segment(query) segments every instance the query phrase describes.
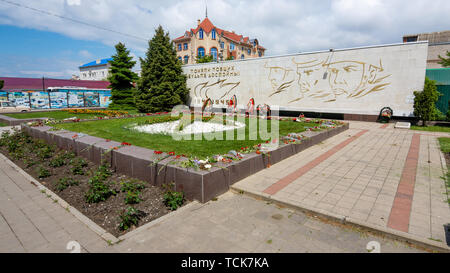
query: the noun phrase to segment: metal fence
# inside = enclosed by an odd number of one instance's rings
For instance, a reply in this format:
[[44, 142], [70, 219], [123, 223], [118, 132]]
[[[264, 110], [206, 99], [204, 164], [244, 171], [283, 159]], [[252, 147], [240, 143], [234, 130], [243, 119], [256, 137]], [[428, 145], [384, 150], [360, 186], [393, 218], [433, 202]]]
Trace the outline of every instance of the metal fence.
[[445, 115], [449, 111], [450, 91], [450, 68], [441, 68], [439, 69], [427, 69], [426, 76], [430, 79], [436, 81], [437, 90], [441, 93], [438, 101], [435, 106]]

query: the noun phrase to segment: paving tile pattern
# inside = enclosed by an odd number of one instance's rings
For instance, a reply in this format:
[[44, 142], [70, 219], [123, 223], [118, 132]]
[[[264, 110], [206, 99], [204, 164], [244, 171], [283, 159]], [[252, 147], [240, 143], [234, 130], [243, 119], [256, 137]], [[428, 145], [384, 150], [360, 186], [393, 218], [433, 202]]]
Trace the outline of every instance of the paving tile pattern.
[[77, 241], [81, 247], [81, 252], [96, 252], [113, 251], [113, 249], [107, 249], [108, 244], [93, 231], [75, 217], [63, 207], [48, 197], [17, 171], [3, 161], [0, 162], [0, 252], [53, 252], [66, 253], [71, 252], [65, 248], [70, 241]]
[[[444, 224], [450, 223], [450, 210], [445, 198], [445, 183], [442, 178], [445, 164], [442, 160], [437, 137], [446, 136], [450, 138], [450, 134], [420, 132], [408, 130], [394, 129], [392, 125], [382, 129], [377, 123], [351, 122], [349, 130], [325, 141], [263, 171], [234, 184], [234, 189], [246, 191], [254, 194], [272, 198], [295, 206], [315, 209], [344, 217], [350, 217], [359, 221], [386, 228], [391, 215], [396, 214], [401, 207], [407, 208], [403, 212], [410, 212], [410, 216], [404, 216], [401, 227], [393, 225], [395, 221], [391, 220], [393, 230], [401, 230], [422, 238], [445, 242]], [[345, 141], [361, 134], [365, 130], [369, 130], [341, 149], [330, 156], [326, 156], [322, 162], [314, 162], [314, 167], [305, 172], [299, 172], [321, 155], [328, 154]], [[266, 189], [272, 189], [290, 173], [302, 174], [297, 177], [290, 177], [290, 183], [281, 189], [271, 192]], [[413, 198], [409, 205], [398, 201], [406, 198]], [[411, 148], [411, 144], [417, 145], [407, 161]], [[413, 160], [418, 167], [414, 168]]]

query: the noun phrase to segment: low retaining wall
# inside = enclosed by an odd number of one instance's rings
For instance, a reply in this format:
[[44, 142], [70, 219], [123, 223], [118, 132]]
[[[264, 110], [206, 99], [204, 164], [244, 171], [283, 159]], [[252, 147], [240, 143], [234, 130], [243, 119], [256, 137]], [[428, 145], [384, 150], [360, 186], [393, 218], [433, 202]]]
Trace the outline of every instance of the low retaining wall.
[[228, 191], [231, 186], [241, 180], [266, 168], [269, 163], [273, 165], [308, 148], [349, 129], [349, 124], [318, 132], [308, 132], [308, 138], [297, 144], [283, 144], [276, 150], [271, 152], [269, 157], [257, 153], [243, 154], [243, 159], [229, 164], [219, 163], [208, 171], [189, 169], [170, 164], [173, 158], [168, 158], [158, 161], [164, 154], [156, 156], [153, 150], [135, 146], [121, 146], [121, 143], [87, 135], [79, 134], [65, 130], [55, 130], [49, 126], [32, 127], [22, 124], [22, 130], [26, 132], [33, 137], [44, 140], [49, 144], [55, 145], [63, 149], [70, 150], [81, 156], [99, 165], [104, 159], [109, 163], [111, 168], [118, 172], [150, 183], [155, 186], [173, 182], [175, 183], [177, 191], [184, 191], [187, 199], [194, 199], [204, 203]]
[[15, 126], [19, 125], [23, 123], [33, 122], [41, 120], [45, 120], [48, 118], [41, 118], [23, 119], [18, 119], [3, 115], [0, 115], [0, 122], [2, 122], [7, 124], [10, 126]]

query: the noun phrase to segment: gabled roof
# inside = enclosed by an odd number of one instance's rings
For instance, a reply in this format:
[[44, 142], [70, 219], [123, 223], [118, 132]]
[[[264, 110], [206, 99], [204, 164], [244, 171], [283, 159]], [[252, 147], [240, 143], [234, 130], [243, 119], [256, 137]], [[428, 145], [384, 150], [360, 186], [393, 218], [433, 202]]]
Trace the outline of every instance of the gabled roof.
[[[199, 29], [203, 29], [204, 32], [209, 33], [214, 29], [216, 30], [217, 34], [221, 35], [227, 39], [228, 39], [238, 44], [246, 44], [250, 45], [252, 40], [253, 41], [256, 39], [251, 39], [251, 41], [249, 37], [244, 37], [243, 35], [239, 35], [233, 32], [232, 32], [218, 28], [206, 17], [195, 29], [190, 29], [190, 31], [187, 31], [186, 34], [175, 39], [173, 41], [177, 41], [189, 38], [189, 33], [196, 34], [201, 30]], [[261, 47], [259, 48], [263, 49], [265, 48]]]
[[108, 89], [109, 83], [108, 81], [90, 81], [82, 80], [60, 79], [56, 79], [44, 78], [44, 80], [41, 78], [28, 78], [6, 77], [0, 77], [0, 80], [4, 80], [4, 87], [1, 91], [26, 89], [27, 90], [42, 90], [44, 84], [45, 89], [52, 87], [61, 87], [65, 86], [82, 87], [93, 89]]
[[195, 34], [201, 29], [207, 33], [209, 33], [215, 28], [211, 21], [206, 17], [198, 26], [194, 31], [193, 29], [193, 33], [195, 33]]
[[85, 64], [79, 67], [82, 68], [96, 66], [97, 66], [106, 64], [114, 59], [111, 58], [105, 58], [107, 59], [96, 60]]

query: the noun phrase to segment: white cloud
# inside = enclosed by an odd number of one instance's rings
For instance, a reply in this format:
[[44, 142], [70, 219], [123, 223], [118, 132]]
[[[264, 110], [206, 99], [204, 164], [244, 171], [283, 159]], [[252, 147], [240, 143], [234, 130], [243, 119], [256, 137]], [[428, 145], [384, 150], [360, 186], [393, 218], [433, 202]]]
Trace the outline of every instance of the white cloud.
[[81, 5], [81, 0], [67, 0], [67, 4], [71, 6], [77, 6]]
[[[249, 36], [258, 38], [267, 49], [269, 54], [281, 54], [324, 49], [383, 43], [400, 42], [402, 34], [450, 29], [450, 20], [443, 20], [450, 12], [450, 7], [447, 0], [412, 0], [407, 2], [399, 0], [326, 0], [322, 1], [306, 0], [297, 1], [293, 0], [251, 0], [247, 1], [235, 0], [209, 0], [208, 5], [209, 17], [217, 26]], [[98, 0], [94, 1], [64, 0], [33, 1], [15, 0], [20, 3], [95, 25], [147, 39], [151, 38], [156, 27], [160, 24], [168, 30], [173, 38], [183, 34], [185, 30], [196, 26], [196, 20], [204, 18], [205, 8], [205, 0], [168, 0], [164, 1], [114, 0]], [[78, 24], [3, 3], [0, 7], [0, 23], [53, 31], [67, 35], [74, 38], [99, 41], [111, 46], [120, 41], [124, 42], [141, 57], [147, 48], [147, 42]]]
[[85, 58], [92, 58], [93, 56], [89, 51], [85, 50], [80, 50], [78, 54], [82, 57]]
[[[399, 42], [404, 34], [439, 31], [450, 29], [450, 20], [444, 20], [450, 13], [450, 7], [447, 0], [412, 0], [408, 1], [400, 0], [324, 0], [320, 1], [310, 0], [208, 0], [208, 16], [216, 26], [258, 39], [268, 50], [268, 55], [274, 55], [337, 48]], [[172, 38], [182, 35], [186, 30], [196, 27], [196, 19], [203, 19], [205, 15], [205, 0], [180, 0], [150, 1], [128, 0], [97, 0], [93, 1], [65, 0], [32, 1], [20, 0], [13, 0], [20, 3], [75, 19], [86, 23], [110, 29], [130, 35], [144, 38], [144, 40], [137, 39], [101, 30], [3, 3], [0, 3], [0, 24], [6, 24], [56, 32], [78, 39], [98, 41], [110, 46], [122, 41], [137, 56], [143, 56], [148, 46], [147, 40], [153, 36], [155, 28], [160, 24], [169, 31]]]

